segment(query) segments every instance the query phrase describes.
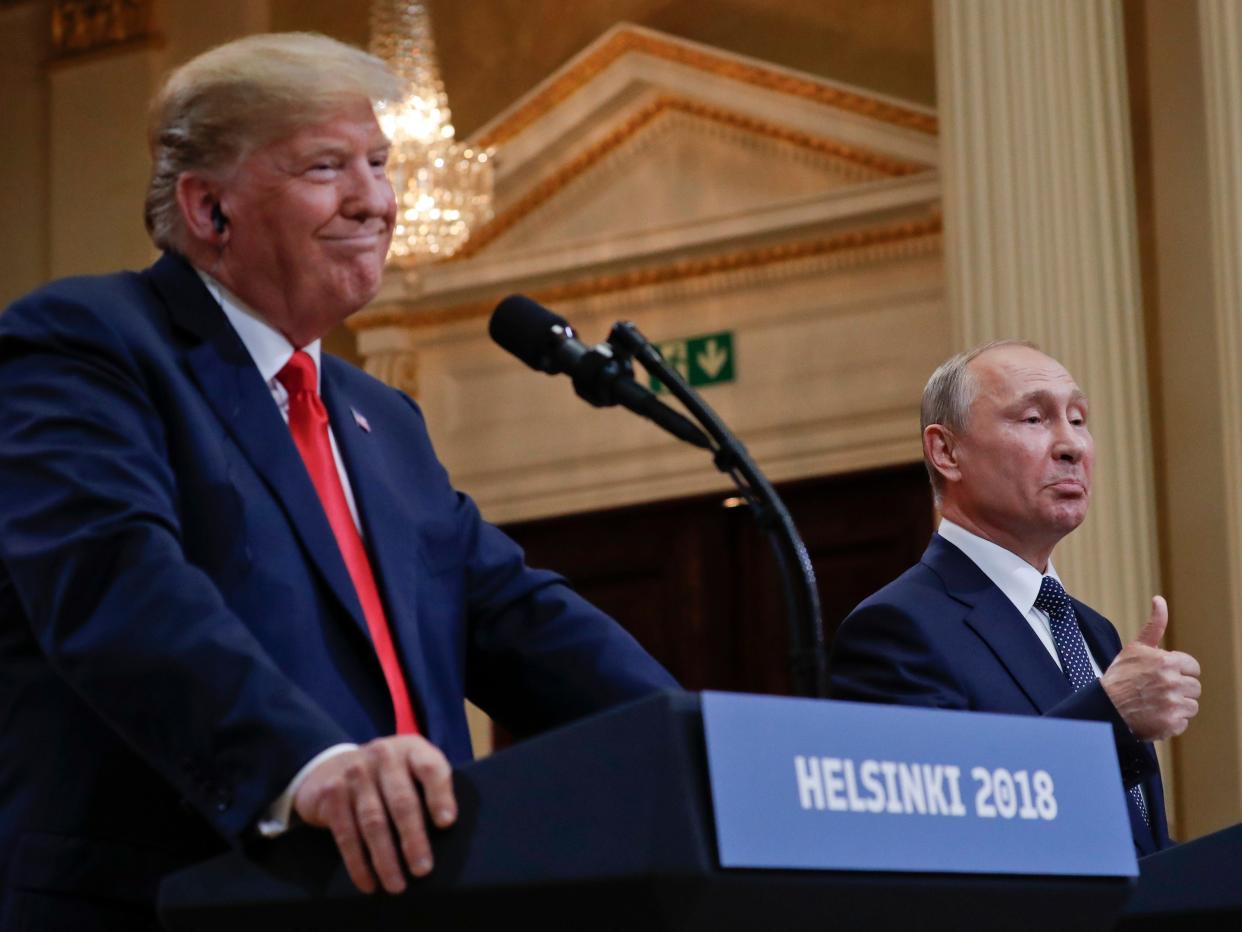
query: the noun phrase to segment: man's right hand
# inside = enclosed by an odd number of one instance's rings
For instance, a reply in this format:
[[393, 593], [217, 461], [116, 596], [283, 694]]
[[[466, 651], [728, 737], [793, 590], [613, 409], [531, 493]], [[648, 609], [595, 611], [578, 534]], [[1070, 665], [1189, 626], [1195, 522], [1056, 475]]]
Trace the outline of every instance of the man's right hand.
[[1134, 641], [1121, 651], [1100, 678], [1102, 686], [1132, 733], [1141, 740], [1158, 740], [1182, 734], [1198, 711], [1200, 665], [1191, 655], [1178, 651], [1165, 651], [1158, 646], [1168, 624], [1168, 608], [1163, 597], [1155, 595], [1150, 619]]
[[[422, 811], [424, 798], [436, 827], [447, 828], [457, 817], [450, 767], [442, 752], [420, 735], [401, 735], [377, 739], [363, 746], [327, 758], [307, 775], [294, 796], [293, 809], [308, 825], [330, 829], [353, 883], [364, 893], [375, 892], [377, 877], [384, 890], [395, 895], [406, 888], [403, 863], [414, 876], [423, 876], [432, 869], [432, 856]], [[394, 827], [402, 855], [398, 856], [393, 834]]]

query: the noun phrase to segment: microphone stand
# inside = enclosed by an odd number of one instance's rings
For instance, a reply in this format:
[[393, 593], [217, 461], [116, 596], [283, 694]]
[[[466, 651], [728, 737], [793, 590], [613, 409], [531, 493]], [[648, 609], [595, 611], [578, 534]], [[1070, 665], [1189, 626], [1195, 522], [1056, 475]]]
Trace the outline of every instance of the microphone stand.
[[714, 463], [719, 470], [729, 476], [750, 506], [758, 526], [767, 536], [776, 558], [785, 599], [790, 645], [790, 669], [796, 692], [801, 695], [827, 698], [826, 652], [819, 599], [813, 566], [806, 548], [783, 502], [741, 443], [710, 408], [631, 322], [622, 321], [614, 324], [607, 341], [621, 356], [636, 358], [648, 372], [657, 377], [684, 406], [710, 438]]

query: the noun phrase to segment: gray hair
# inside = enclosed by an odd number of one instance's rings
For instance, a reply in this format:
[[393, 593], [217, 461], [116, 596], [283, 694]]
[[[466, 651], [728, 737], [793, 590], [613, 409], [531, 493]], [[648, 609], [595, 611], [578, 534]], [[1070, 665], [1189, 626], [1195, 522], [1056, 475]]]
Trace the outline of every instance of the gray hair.
[[201, 54], [171, 73], [151, 104], [148, 137], [152, 166], [144, 212], [146, 228], [159, 248], [183, 250], [186, 232], [176, 197], [177, 179], [188, 170], [223, 178], [256, 148], [329, 117], [354, 100], [397, 100], [402, 94], [401, 82], [381, 59], [328, 37], [312, 33], [257, 34], [227, 43]]
[[[1040, 350], [1037, 345], [1028, 341], [1013, 339], [1002, 339], [991, 341], [954, 355], [939, 366], [929, 378], [922, 396], [920, 422], [920, 438], [928, 426], [934, 424], [940, 425], [955, 433], [964, 433], [969, 420], [970, 411], [978, 392], [978, 381], [968, 367], [977, 357], [991, 350], [1009, 346], [1019, 346]], [[931, 462], [924, 448], [924, 461], [936, 501], [941, 501], [943, 478]]]

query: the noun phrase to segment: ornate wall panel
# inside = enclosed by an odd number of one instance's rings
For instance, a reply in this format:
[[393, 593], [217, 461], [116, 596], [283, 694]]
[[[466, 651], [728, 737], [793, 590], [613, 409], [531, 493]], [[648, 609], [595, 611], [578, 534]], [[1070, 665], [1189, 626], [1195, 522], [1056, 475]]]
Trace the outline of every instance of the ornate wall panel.
[[935, 119], [925, 110], [634, 27], [615, 28], [480, 131], [481, 140], [497, 145], [497, 217], [454, 259], [410, 273], [391, 271], [376, 305], [353, 320], [368, 369], [391, 381], [416, 370], [416, 388], [445, 463], [492, 520], [510, 521], [703, 492], [728, 485], [701, 456], [624, 411], [589, 411], [565, 380], [540, 377], [489, 343], [486, 317], [505, 293], [524, 291], [569, 317], [586, 340], [602, 340], [614, 319], [632, 319], [655, 342], [730, 329], [735, 340], [737, 381], [705, 390], [705, 398], [727, 419], [773, 478], [789, 479], [918, 460], [917, 403], [924, 379], [950, 346], [943, 298]]

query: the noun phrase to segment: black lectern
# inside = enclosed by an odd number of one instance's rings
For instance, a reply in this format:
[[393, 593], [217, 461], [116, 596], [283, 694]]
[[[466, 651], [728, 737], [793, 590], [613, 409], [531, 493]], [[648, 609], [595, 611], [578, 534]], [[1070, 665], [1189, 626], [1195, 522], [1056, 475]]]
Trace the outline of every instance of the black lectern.
[[162, 923], [172, 932], [367, 929], [477, 930], [498, 921], [547, 929], [641, 930], [874, 930], [878, 928], [1048, 930], [1111, 928], [1132, 886], [1125, 878], [1033, 877], [722, 869], [718, 866], [699, 700], [692, 694], [669, 693], [651, 697], [531, 740], [464, 767], [454, 775], [460, 813], [458, 825], [434, 837], [436, 870], [399, 897], [364, 896], [353, 890], [326, 833], [298, 831], [247, 852], [227, 855], [169, 877], [160, 889]]
[[1141, 859], [1138, 885], [1118, 928], [1127, 932], [1146, 930], [1173, 932], [1222, 928], [1234, 930], [1242, 928], [1242, 825], [1235, 825], [1209, 835]]

